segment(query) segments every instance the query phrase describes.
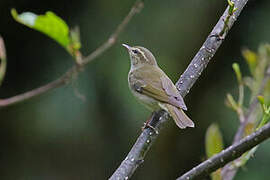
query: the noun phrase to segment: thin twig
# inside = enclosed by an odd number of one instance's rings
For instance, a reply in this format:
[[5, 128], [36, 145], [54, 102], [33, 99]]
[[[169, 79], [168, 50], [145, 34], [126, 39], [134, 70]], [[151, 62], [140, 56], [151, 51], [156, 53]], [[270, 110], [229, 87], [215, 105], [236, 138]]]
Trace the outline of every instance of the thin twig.
[[73, 74], [78, 71], [77, 68], [77, 66], [74, 66], [61, 77], [56, 80], [45, 85], [30, 91], [24, 93], [19, 95], [14, 96], [9, 98], [3, 99], [0, 100], [0, 108], [15, 104], [31, 98], [42, 94], [49, 91], [49, 90], [54, 89], [68, 83], [70, 81]]
[[128, 14], [121, 23], [117, 26], [116, 30], [112, 33], [108, 40], [105, 42], [88, 56], [82, 59], [82, 63], [79, 65], [75, 65], [71, 68], [61, 77], [45, 85], [27, 92], [8, 98], [4, 99], [0, 99], [0, 108], [15, 104], [31, 98], [45, 93], [51, 90], [66, 84], [71, 81], [73, 76], [77, 76], [76, 75], [82, 68], [84, 66], [90, 63], [90, 62], [98, 57], [115, 44], [117, 39], [119, 35], [123, 31], [134, 15], [138, 13], [143, 7], [143, 3], [141, 0], [137, 0], [132, 7]]
[[[226, 25], [228, 29], [224, 31], [221, 39], [219, 36], [220, 32], [224, 29], [224, 20], [228, 15], [229, 5], [210, 34], [185, 71], [181, 76], [176, 85], [181, 95], [185, 97], [188, 92], [193, 85], [206, 67], [210, 60], [214, 55], [217, 50], [222, 43], [227, 34], [229, 30], [233, 25], [248, 0], [240, 0], [235, 2], [235, 7], [237, 9], [228, 21]], [[142, 163], [145, 156], [148, 151], [152, 145], [158, 134], [157, 134], [151, 129], [145, 129], [140, 135], [125, 159], [124, 159], [120, 165], [110, 178], [110, 180], [126, 179], [130, 178], [136, 169]], [[165, 122], [168, 120], [168, 114], [162, 111], [155, 114], [149, 124], [155, 128], [155, 129], [160, 130]]]
[[236, 159], [242, 155], [244, 153], [262, 142], [270, 137], [270, 123], [268, 123], [257, 131], [246, 137], [217, 154], [205, 161], [200, 164], [177, 179], [178, 180], [186, 180], [198, 178], [198, 179], [208, 175], [218, 169], [222, 167], [229, 162]]
[[[233, 144], [234, 144], [239, 141], [243, 138], [245, 129], [248, 122], [251, 122], [252, 115], [253, 113], [256, 109], [258, 105], [258, 101], [257, 96], [261, 95], [262, 94], [264, 90], [266, 85], [270, 78], [270, 67], [268, 67], [266, 71], [265, 75], [260, 86], [258, 94], [254, 97], [254, 99], [251, 103], [245, 116], [244, 117], [244, 121], [241, 121], [241, 123], [234, 137], [234, 139]], [[222, 174], [223, 180], [232, 180], [236, 174], [238, 169], [238, 167], [231, 168], [233, 167], [233, 162], [232, 162], [228, 164], [222, 169]]]
[[259, 89], [258, 95], [254, 97], [254, 99], [251, 103], [244, 119], [245, 119], [241, 124], [234, 138], [233, 144], [234, 143], [238, 141], [243, 137], [244, 131], [246, 125], [250, 120], [251, 115], [255, 110], [258, 104], [258, 101], [257, 96], [258, 96], [262, 94], [264, 90], [266, 85], [270, 78], [270, 67], [269, 67], [266, 72]]
[[124, 19], [118, 26], [114, 32], [105, 43], [104, 43], [92, 53], [84, 59], [84, 60], [83, 64], [87, 64], [97, 57], [102, 54], [114, 44], [115, 44], [116, 41], [120, 34], [125, 28], [135, 14], [139, 13], [142, 9], [144, 5], [144, 4], [141, 0], [137, 0], [126, 17]]

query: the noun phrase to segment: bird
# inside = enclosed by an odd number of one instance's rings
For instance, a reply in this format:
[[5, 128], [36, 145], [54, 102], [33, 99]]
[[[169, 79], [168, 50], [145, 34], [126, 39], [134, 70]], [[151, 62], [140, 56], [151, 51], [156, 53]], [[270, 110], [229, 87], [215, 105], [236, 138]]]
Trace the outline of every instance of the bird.
[[188, 127], [194, 127], [193, 121], [185, 114], [183, 110], [188, 110], [183, 99], [176, 87], [171, 80], [161, 69], [158, 65], [156, 60], [153, 54], [147, 49], [143, 47], [139, 46], [130, 46], [126, 44], [122, 44], [127, 50], [129, 54], [130, 60], [130, 70], [128, 74], [128, 80], [129, 88], [134, 96], [148, 109], [154, 112], [156, 112], [161, 109], [167, 111], [174, 121], [177, 126], [181, 129]]

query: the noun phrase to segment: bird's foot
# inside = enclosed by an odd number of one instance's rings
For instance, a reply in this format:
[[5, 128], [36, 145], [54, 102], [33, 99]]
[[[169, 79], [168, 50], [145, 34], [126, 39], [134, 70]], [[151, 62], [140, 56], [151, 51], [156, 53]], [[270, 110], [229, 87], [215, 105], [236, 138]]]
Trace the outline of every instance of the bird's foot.
[[153, 130], [156, 134], [159, 134], [158, 130], [156, 128], [149, 124], [150, 123], [145, 122], [142, 128], [141, 127], [142, 131], [145, 129], [149, 128]]
[[145, 129], [149, 128], [155, 132], [157, 134], [159, 134], [158, 130], [153, 126], [150, 124], [151, 121], [154, 117], [156, 113], [155, 110], [151, 115], [151, 117], [146, 121], [141, 129], [143, 131]]
[[226, 39], [221, 35], [219, 34], [212, 34], [211, 33], [210, 38], [213, 37], [217, 38], [218, 41]]

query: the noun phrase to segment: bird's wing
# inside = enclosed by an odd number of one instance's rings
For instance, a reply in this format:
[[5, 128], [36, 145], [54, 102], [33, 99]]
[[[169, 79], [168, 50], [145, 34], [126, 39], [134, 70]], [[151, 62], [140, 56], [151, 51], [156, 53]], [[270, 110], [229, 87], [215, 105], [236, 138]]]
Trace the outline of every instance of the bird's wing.
[[172, 82], [163, 71], [158, 68], [153, 68], [150, 70], [147, 68], [144, 69], [140, 69], [140, 73], [136, 73], [135, 78], [137, 80], [134, 84], [134, 89], [138, 92], [142, 94], [146, 95], [155, 99], [162, 102], [167, 103], [185, 110], [187, 109], [183, 99], [173, 83]]

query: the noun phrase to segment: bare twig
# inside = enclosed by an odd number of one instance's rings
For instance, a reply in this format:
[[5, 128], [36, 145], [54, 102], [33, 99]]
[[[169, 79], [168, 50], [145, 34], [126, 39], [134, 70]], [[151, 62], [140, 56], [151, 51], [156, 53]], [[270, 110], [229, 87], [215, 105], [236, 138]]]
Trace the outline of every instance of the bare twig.
[[32, 90], [19, 95], [4, 99], [0, 99], [0, 108], [15, 104], [31, 98], [42, 94], [48, 92], [48, 91], [56, 88], [66, 84], [72, 79], [72, 77], [76, 75], [82, 68], [84, 66], [101, 55], [107, 50], [115, 44], [117, 39], [119, 35], [125, 28], [135, 14], [139, 12], [143, 7], [143, 3], [141, 0], [137, 0], [132, 7], [129, 13], [128, 14], [121, 23], [117, 26], [116, 30], [112, 33], [108, 40], [105, 42], [88, 56], [82, 59], [82, 63], [79, 65], [75, 65], [70, 69], [61, 77], [56, 80], [38, 88]]
[[77, 66], [74, 66], [61, 77], [56, 80], [45, 85], [35, 89], [22, 94], [18, 95], [5, 99], [1, 99], [0, 102], [0, 108], [15, 104], [31, 98], [42, 94], [49, 91], [49, 90], [54, 89], [69, 82], [69, 80], [71, 80], [72, 75], [76, 73], [78, 70], [77, 71]]
[[[196, 81], [206, 67], [210, 60], [214, 55], [217, 50], [222, 43], [227, 34], [229, 30], [233, 25], [248, 0], [239, 0], [235, 2], [235, 6], [236, 10], [226, 23], [227, 29], [228, 30], [224, 31], [224, 21], [228, 16], [229, 5], [210, 34], [185, 71], [181, 76], [176, 85], [180, 93], [184, 97], [188, 93], [190, 89]], [[138, 166], [142, 163], [145, 156], [148, 151], [153, 143], [153, 141], [157, 138], [157, 134], [151, 129], [145, 129], [138, 138], [136, 142], [127, 156], [120, 165], [110, 178], [110, 180], [125, 179], [130, 178]], [[151, 126], [158, 130], [162, 127], [164, 121], [165, 123], [168, 119], [167, 113], [162, 111], [155, 114], [150, 122]], [[222, 30], [223, 31], [222, 38], [219, 37]]]
[[257, 131], [237, 142], [224, 150], [218, 154], [217, 154], [205, 161], [200, 164], [177, 179], [178, 180], [186, 180], [198, 178], [201, 178], [208, 175], [218, 169], [222, 167], [229, 162], [236, 159], [242, 155], [244, 153], [262, 142], [270, 137], [270, 123], [268, 123]]
[[[241, 121], [241, 123], [234, 137], [233, 145], [239, 141], [243, 138], [245, 129], [248, 122], [251, 122], [252, 115], [254, 111], [255, 111], [258, 104], [258, 101], [257, 96], [262, 94], [265, 87], [270, 78], [270, 67], [268, 67], [266, 71], [265, 75], [260, 86], [258, 94], [251, 103], [245, 116], [244, 117], [244, 121]], [[222, 174], [223, 180], [232, 180], [236, 174], [238, 169], [238, 167], [231, 168], [233, 167], [232, 161], [231, 163], [227, 164], [222, 170]]]

